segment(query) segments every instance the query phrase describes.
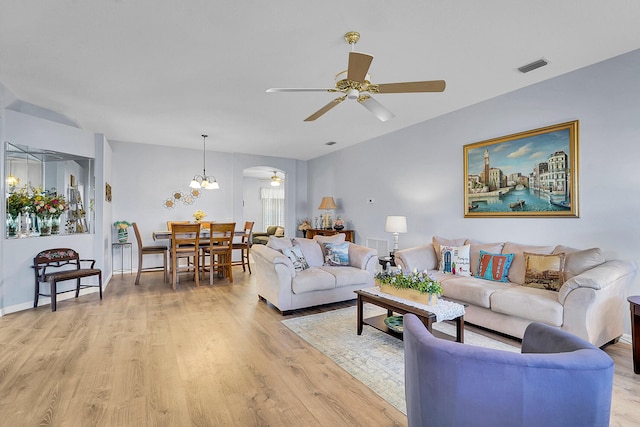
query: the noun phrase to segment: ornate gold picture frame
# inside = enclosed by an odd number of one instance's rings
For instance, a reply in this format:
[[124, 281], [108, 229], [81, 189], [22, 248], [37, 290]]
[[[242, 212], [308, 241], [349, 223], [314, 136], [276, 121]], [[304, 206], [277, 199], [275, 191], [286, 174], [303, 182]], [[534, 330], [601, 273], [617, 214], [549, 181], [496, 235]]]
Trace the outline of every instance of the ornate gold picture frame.
[[579, 121], [568, 122], [488, 140], [470, 144], [464, 146], [465, 217], [578, 217], [578, 135]]

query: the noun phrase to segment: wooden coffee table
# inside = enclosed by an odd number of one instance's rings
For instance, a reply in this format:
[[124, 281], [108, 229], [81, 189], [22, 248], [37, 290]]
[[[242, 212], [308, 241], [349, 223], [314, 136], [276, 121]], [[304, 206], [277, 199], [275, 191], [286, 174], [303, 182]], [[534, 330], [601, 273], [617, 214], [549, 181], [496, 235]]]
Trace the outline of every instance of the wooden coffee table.
[[[366, 292], [366, 290], [356, 290], [357, 298], [357, 335], [362, 334], [364, 324], [366, 324], [395, 337], [402, 339], [402, 334], [396, 332], [387, 327], [384, 321], [386, 317], [392, 316], [394, 312], [401, 314], [405, 314], [410, 313], [416, 315], [423, 323], [430, 332], [432, 332], [432, 325], [436, 320], [436, 315], [428, 311], [397, 301], [381, 296], [376, 295]], [[365, 319], [363, 317], [363, 304], [366, 302], [387, 309], [387, 314]], [[464, 343], [464, 316], [462, 315], [454, 319], [456, 323], [456, 342]]]

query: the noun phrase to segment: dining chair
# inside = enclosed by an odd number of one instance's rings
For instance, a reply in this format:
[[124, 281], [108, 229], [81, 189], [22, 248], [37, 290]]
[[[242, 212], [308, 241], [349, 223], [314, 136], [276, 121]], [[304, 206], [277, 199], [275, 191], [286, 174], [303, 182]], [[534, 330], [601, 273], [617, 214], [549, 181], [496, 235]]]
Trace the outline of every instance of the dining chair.
[[[161, 268], [164, 272], [164, 281], [166, 282], [168, 278], [167, 271], [167, 246], [163, 245], [144, 246], [142, 240], [139, 228], [136, 222], [132, 222], [132, 227], [133, 226], [138, 246], [138, 265], [137, 274], [135, 282], [135, 285], [139, 285], [141, 273], [148, 272], [158, 272]], [[144, 255], [163, 255], [163, 266], [149, 267], [143, 268], [143, 259]]]
[[[229, 282], [233, 284], [232, 267], [232, 246], [235, 227], [235, 223], [207, 223], [207, 227], [210, 229], [209, 238], [209, 245], [202, 248], [202, 272], [208, 271], [210, 284], [213, 285], [213, 278], [216, 273], [221, 274], [229, 278]], [[208, 264], [204, 262], [207, 256], [209, 257]]]
[[240, 250], [240, 254], [241, 258], [237, 261], [232, 261], [232, 265], [242, 265], [243, 271], [247, 271], [245, 270], [245, 263], [248, 268], [250, 275], [251, 273], [251, 269], [249, 261], [249, 255], [251, 244], [251, 236], [254, 223], [247, 221], [244, 225], [244, 231], [240, 242], [234, 242], [232, 246], [232, 250]]
[[[199, 251], [200, 229], [200, 223], [191, 224], [173, 223], [171, 227], [171, 258], [172, 286], [175, 290], [179, 273], [193, 271], [194, 273], [194, 280], [197, 288], [199, 285]], [[181, 266], [179, 260], [187, 258], [187, 264]], [[189, 261], [193, 258], [193, 262]]]
[[188, 224], [191, 222], [189, 221], [167, 221], [167, 228], [170, 232], [172, 229], [172, 224]]

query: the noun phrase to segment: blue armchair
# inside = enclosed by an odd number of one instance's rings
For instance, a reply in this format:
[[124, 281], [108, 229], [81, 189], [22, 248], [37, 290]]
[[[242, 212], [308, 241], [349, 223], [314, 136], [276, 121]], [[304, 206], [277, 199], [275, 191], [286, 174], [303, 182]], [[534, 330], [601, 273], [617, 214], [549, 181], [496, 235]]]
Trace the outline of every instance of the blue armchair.
[[522, 342], [522, 353], [514, 353], [462, 344], [434, 337], [414, 315], [408, 314], [404, 317], [405, 383], [408, 422], [410, 427], [427, 426], [546, 426], [609, 426], [614, 368], [614, 362], [605, 352], [572, 334], [540, 323], [532, 323], [527, 327]]

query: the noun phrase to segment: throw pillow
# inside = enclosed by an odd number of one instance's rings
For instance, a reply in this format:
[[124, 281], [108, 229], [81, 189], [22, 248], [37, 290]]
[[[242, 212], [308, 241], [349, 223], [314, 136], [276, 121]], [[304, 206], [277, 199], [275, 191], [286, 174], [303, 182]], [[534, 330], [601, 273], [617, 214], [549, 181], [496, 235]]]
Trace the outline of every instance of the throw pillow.
[[496, 254], [501, 253], [504, 246], [504, 242], [489, 243], [485, 243], [468, 239], [465, 244], [471, 244], [470, 255], [470, 271], [475, 275], [478, 269], [479, 260], [479, 256], [480, 250], [490, 253]]
[[339, 233], [330, 236], [316, 235], [312, 239], [319, 243], [323, 254], [323, 260], [326, 256], [326, 253], [324, 245], [326, 243], [340, 243], [345, 242], [346, 235], [343, 233]]
[[492, 254], [482, 250], [480, 250], [478, 269], [475, 276], [488, 280], [502, 282], [508, 282], [508, 275], [511, 264], [513, 262], [514, 254]]
[[436, 255], [438, 259], [438, 266], [441, 261], [441, 246], [461, 246], [465, 244], [466, 238], [449, 239], [437, 236], [432, 236], [432, 242]]
[[441, 245], [440, 247], [441, 259], [439, 272], [463, 276], [470, 276], [470, 260], [469, 256], [470, 250], [470, 245], [456, 246], [445, 246]]
[[275, 232], [274, 235], [274, 236], [279, 237], [284, 237], [284, 228], [282, 227], [277, 227]]
[[349, 242], [345, 242], [343, 243], [324, 243], [325, 259], [325, 264], [331, 266], [349, 266]]
[[524, 252], [526, 269], [523, 286], [558, 291], [564, 282], [564, 273], [565, 253], [549, 255], [545, 254], [537, 254]]
[[283, 254], [289, 258], [292, 261], [295, 271], [298, 272], [305, 270], [309, 268], [309, 266], [303, 254], [302, 255], [301, 247], [297, 245], [282, 249]]
[[324, 265], [324, 258], [323, 249], [319, 243], [312, 239], [300, 238], [296, 238], [294, 241], [294, 245], [299, 245], [306, 260], [309, 267], [319, 267]]

